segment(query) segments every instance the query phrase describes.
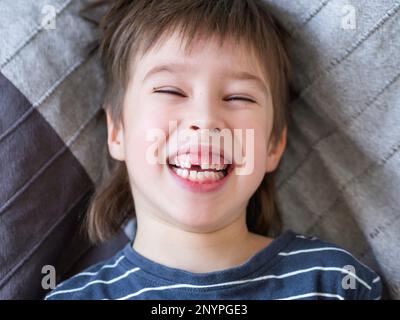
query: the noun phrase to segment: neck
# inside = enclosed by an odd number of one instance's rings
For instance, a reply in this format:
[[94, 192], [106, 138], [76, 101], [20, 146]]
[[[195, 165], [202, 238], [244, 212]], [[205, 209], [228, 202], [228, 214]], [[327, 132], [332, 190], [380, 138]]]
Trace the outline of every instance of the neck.
[[249, 232], [246, 225], [245, 216], [245, 212], [230, 224], [216, 231], [205, 233], [186, 231], [179, 227], [146, 215], [137, 217], [137, 229], [133, 247], [138, 253], [155, 262], [174, 268], [196, 273], [217, 271], [233, 267], [241, 264], [247, 261], [252, 256], [270, 243], [272, 239]]

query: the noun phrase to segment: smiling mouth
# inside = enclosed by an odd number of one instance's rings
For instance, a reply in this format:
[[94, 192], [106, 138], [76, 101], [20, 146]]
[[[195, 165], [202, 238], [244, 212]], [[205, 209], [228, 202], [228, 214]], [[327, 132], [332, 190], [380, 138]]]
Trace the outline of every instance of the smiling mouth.
[[231, 170], [232, 166], [231, 164], [209, 164], [205, 163], [199, 164], [191, 164], [189, 160], [185, 161], [178, 161], [175, 159], [168, 163], [168, 165], [173, 172], [180, 177], [184, 179], [192, 182], [203, 183], [210, 183], [218, 181], [224, 179], [228, 175]]

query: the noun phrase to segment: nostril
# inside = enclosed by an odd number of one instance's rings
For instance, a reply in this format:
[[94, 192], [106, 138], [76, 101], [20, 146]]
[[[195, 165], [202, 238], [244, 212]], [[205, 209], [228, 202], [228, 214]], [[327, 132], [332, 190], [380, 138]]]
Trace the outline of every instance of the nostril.
[[[200, 128], [200, 127], [196, 125], [194, 125], [190, 126], [190, 129], [193, 130], [199, 130]], [[221, 129], [217, 127], [209, 130], [212, 132], [220, 132], [221, 130]]]

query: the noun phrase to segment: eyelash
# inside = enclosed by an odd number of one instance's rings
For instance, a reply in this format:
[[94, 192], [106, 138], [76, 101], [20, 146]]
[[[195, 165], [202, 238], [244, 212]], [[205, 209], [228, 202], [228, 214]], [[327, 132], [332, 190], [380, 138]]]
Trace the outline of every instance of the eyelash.
[[157, 90], [153, 92], [158, 93], [164, 93], [178, 95], [182, 97], [186, 97], [184, 95], [178, 92], [170, 90]]
[[247, 102], [251, 103], [255, 103], [255, 101], [249, 98], [243, 97], [231, 97], [225, 100], [226, 101], [235, 100]]
[[[255, 103], [255, 101], [249, 98], [243, 97], [230, 97], [227, 99], [225, 99], [225, 101], [229, 101], [234, 100], [243, 101], [251, 103]], [[185, 97], [184, 95], [178, 92], [170, 90], [156, 90], [155, 93], [163, 93], [177, 95], [181, 97]]]

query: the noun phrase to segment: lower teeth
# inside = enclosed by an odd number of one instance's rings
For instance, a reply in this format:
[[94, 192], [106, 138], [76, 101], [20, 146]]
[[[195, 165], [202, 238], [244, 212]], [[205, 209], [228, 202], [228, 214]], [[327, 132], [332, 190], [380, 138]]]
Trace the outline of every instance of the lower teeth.
[[225, 177], [224, 173], [220, 171], [199, 171], [184, 169], [173, 166], [171, 166], [172, 170], [178, 175], [183, 178], [196, 182], [209, 181], [216, 181], [221, 179]]

